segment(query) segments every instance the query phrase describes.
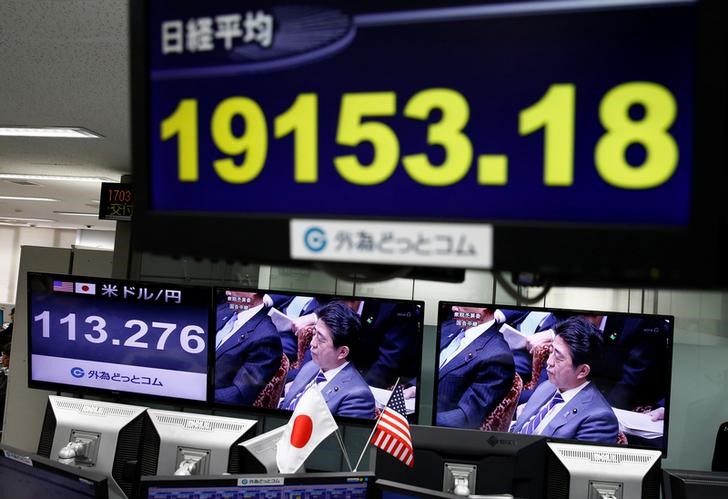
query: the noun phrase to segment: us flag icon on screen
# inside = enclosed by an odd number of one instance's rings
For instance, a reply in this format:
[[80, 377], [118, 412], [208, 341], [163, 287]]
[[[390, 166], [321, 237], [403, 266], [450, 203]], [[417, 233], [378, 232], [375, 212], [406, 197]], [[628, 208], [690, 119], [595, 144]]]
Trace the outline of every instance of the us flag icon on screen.
[[64, 281], [60, 281], [54, 280], [53, 283], [53, 291], [60, 292], [66, 292], [70, 293], [73, 292], [73, 284], [72, 282]]
[[96, 295], [96, 289], [95, 284], [91, 283], [87, 283], [77, 282], [75, 285], [75, 293], [82, 294], [87, 294]]

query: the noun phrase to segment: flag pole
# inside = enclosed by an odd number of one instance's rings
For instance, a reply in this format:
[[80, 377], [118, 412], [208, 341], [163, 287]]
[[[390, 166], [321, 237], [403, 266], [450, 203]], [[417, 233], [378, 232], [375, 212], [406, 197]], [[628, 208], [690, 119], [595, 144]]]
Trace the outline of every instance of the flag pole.
[[339, 431], [338, 426], [335, 432], [335, 433], [341, 449], [347, 464], [350, 472], [353, 471], [352, 468], [350, 460], [342, 439]]
[[[358, 460], [355, 467], [354, 467], [353, 471], [357, 471], [369, 444], [373, 436], [379, 422], [383, 415], [384, 411], [383, 409], [380, 413], [366, 442]], [[384, 407], [386, 407], [389, 402], [394, 391], [397, 387], [400, 381], [400, 377], [398, 377], [387, 401]]]

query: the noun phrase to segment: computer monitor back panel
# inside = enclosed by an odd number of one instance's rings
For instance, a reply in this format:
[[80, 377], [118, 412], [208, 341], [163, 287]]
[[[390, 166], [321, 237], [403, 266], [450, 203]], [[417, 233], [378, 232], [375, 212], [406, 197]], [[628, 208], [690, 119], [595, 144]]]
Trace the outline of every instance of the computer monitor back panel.
[[711, 471], [687, 470], [663, 469], [663, 495], [664, 499], [725, 499], [728, 495], [728, 473]]
[[538, 499], [543, 498], [546, 438], [538, 436], [492, 432], [477, 432], [459, 429], [412, 425], [410, 429], [413, 445], [414, 466], [410, 468], [381, 450], [373, 451], [374, 467], [378, 478], [445, 492], [453, 492], [454, 476], [462, 465], [473, 471], [468, 477], [470, 493], [483, 494], [498, 494], [507, 493], [519, 497]]
[[199, 475], [217, 475], [239, 470], [231, 470], [231, 455], [237, 452], [237, 444], [241, 439], [255, 434], [257, 420], [240, 419], [200, 414], [149, 409], [147, 413], [151, 425], [148, 429], [153, 431], [145, 433], [145, 446], [142, 462], [143, 473], [157, 475], [173, 475], [184, 461], [195, 464], [192, 474]]
[[44, 497], [56, 499], [105, 499], [109, 498], [107, 478], [100, 474], [59, 463], [43, 457], [0, 444], [0, 496], [15, 499], [34, 499]]
[[602, 497], [611, 497], [623, 499], [659, 499], [661, 452], [652, 450], [575, 444], [568, 444], [549, 442], [548, 446], [547, 489], [547, 497], [554, 499], [602, 499]]

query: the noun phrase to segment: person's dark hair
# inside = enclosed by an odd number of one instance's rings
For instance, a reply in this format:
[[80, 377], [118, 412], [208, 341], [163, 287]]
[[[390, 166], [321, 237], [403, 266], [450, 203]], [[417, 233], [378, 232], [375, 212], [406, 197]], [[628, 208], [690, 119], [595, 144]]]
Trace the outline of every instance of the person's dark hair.
[[593, 368], [595, 361], [602, 357], [603, 341], [601, 331], [592, 323], [580, 317], [571, 317], [557, 324], [554, 329], [554, 333], [563, 339], [568, 346], [572, 357], [573, 364], [575, 367], [582, 364], [587, 364]]
[[8, 342], [1, 345], [0, 346], [0, 351], [1, 353], [5, 353], [8, 357], [10, 356], [11, 348], [11, 344], [12, 343]]
[[360, 338], [361, 324], [359, 317], [345, 303], [338, 301], [333, 301], [323, 306], [316, 311], [317, 318], [323, 322], [330, 329], [332, 336], [332, 340], [335, 347], [348, 346], [350, 351], [348, 357], [351, 358], [353, 353], [356, 349]]

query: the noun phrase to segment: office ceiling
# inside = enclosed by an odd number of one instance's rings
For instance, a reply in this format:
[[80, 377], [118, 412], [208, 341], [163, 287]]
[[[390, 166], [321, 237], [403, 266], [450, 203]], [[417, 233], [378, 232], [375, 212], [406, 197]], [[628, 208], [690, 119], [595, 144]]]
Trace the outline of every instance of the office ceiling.
[[[128, 37], [128, 0], [0, 0], [0, 125], [49, 126], [82, 126], [103, 135], [101, 139], [79, 138], [34, 138], [0, 137], [0, 173], [25, 173], [58, 175], [102, 176], [117, 182], [121, 175], [131, 173]], [[14, 221], [41, 226], [114, 230], [115, 222], [85, 216], [63, 215], [54, 212], [97, 213], [101, 183], [48, 180], [33, 180], [31, 185], [0, 179], [0, 196], [46, 197], [59, 200], [51, 202], [0, 200], [0, 224], [7, 224], [18, 218], [47, 219], [53, 222]]]

